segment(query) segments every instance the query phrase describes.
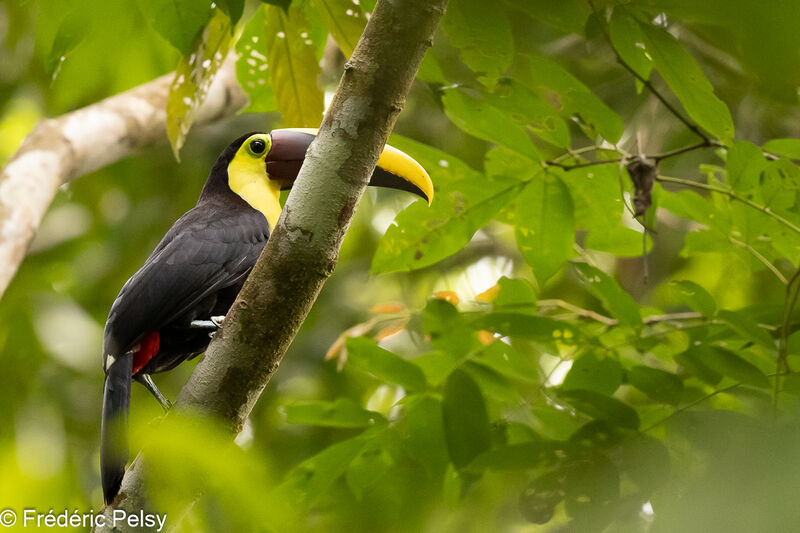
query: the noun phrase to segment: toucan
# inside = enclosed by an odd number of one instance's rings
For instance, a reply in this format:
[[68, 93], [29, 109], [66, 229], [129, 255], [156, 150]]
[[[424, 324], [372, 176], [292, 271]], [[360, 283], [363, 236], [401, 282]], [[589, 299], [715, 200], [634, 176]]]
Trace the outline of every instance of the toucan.
[[[291, 187], [298, 174], [307, 150], [317, 133], [315, 129], [278, 129], [268, 133], [253, 132], [239, 137], [223, 151], [212, 168], [195, 206], [176, 221], [140, 268], [122, 287], [110, 310], [104, 330], [103, 352], [104, 384], [101, 431], [101, 475], [105, 503], [110, 504], [119, 491], [128, 457], [127, 428], [132, 379], [141, 382], [166, 409], [170, 406], [149, 375], [169, 370], [204, 351], [244, 283], [278, 221], [281, 212], [280, 191]], [[408, 155], [388, 145], [383, 150], [369, 184], [412, 192], [430, 202], [433, 196], [433, 184], [423, 167]]]

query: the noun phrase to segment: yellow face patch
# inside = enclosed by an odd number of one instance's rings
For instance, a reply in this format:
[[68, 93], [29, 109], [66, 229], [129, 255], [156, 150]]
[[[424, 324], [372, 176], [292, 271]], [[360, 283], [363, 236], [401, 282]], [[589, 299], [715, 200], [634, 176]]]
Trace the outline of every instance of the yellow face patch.
[[231, 190], [245, 200], [250, 206], [259, 211], [266, 217], [271, 230], [275, 228], [281, 213], [280, 196], [280, 182], [268, 179], [265, 159], [271, 148], [271, 140], [269, 134], [259, 133], [251, 136], [244, 142], [228, 165], [228, 179]]

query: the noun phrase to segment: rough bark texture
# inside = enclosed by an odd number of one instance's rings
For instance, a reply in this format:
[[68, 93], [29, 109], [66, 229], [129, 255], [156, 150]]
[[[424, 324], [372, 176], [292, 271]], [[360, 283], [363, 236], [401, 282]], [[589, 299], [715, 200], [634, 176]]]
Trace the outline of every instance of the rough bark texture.
[[[153, 145], [166, 142], [166, 106], [170, 83], [175, 74], [168, 74], [138, 87], [54, 119], [41, 120], [0, 173], [0, 297], [8, 286], [24, 257], [28, 246], [58, 188], [74, 179]], [[221, 68], [197, 116], [195, 124], [209, 123], [231, 115], [246, 104], [246, 96], [237, 83], [235, 72], [235, 55], [231, 53]]]
[[[310, 148], [279, 222], [253, 271], [202, 360], [179, 396], [175, 408], [165, 421], [182, 413], [201, 411], [218, 419], [230, 430], [232, 437], [239, 431], [299, 329], [325, 281], [334, 269], [343, 237], [407, 95], [425, 51], [430, 45], [448, 0], [380, 0], [350, 60], [316, 139]], [[146, 506], [144, 459], [140, 455], [128, 470], [116, 501], [105, 511], [109, 516], [117, 507], [133, 513]]]

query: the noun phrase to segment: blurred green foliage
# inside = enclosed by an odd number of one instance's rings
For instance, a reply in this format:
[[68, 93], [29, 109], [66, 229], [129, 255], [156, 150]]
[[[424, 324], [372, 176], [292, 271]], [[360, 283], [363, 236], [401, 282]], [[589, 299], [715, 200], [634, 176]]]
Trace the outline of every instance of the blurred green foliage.
[[[432, 207], [401, 194], [369, 191], [350, 229], [338, 267], [234, 447], [211, 421], [161, 423], [159, 407], [140, 386], [133, 393], [133, 446], [149, 451], [152, 501], [180, 531], [757, 531], [798, 529], [793, 497], [799, 482], [800, 337], [796, 305], [800, 252], [798, 90], [800, 83], [800, 7], [791, 2], [588, 1], [452, 1], [390, 142], [423, 163], [437, 188]], [[100, 504], [98, 465], [102, 326], [111, 301], [175, 219], [192, 205], [218, 152], [243, 131], [315, 124], [375, 2], [316, 0], [203, 4], [181, 0], [133, 2], [11, 1], [0, 4], [0, 161], [9, 158], [36, 120], [75, 109], [178, 68], [169, 114], [176, 151], [188, 132], [179, 165], [165, 147], [85, 176], [59, 192], [0, 308], [0, 508], [89, 509]], [[238, 79], [251, 98], [250, 112], [197, 131], [190, 120], [225, 50], [236, 47]], [[659, 165], [649, 199], [635, 189], [625, 163], [645, 153]], [[168, 396], [175, 397], [195, 363], [155, 378]], [[646, 206], [645, 216], [632, 217], [633, 203]], [[184, 515], [198, 487], [204, 494]]]

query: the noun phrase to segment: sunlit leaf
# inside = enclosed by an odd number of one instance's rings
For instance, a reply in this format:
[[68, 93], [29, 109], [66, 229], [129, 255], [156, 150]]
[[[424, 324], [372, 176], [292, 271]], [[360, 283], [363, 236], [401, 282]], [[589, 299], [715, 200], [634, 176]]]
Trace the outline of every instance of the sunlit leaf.
[[321, 121], [324, 105], [323, 93], [316, 84], [320, 72], [314, 39], [317, 38], [307, 19], [302, 5], [292, 4], [288, 11], [276, 6], [268, 6], [266, 10], [266, 21], [264, 39], [268, 53], [267, 61], [271, 84], [281, 113], [283, 125], [289, 127], [318, 127]]
[[321, 16], [328, 30], [338, 45], [345, 57], [350, 57], [362, 33], [366, 23], [366, 19], [360, 5], [350, 0], [311, 0], [311, 4]]
[[167, 40], [184, 55], [188, 55], [193, 52], [196, 37], [212, 16], [211, 2], [199, 2], [192, 0], [138, 0], [139, 6], [142, 13], [147, 20], [159, 34]]
[[437, 476], [442, 474], [448, 462], [448, 454], [444, 434], [441, 402], [434, 397], [414, 395], [407, 398], [404, 404], [406, 411], [405, 422], [406, 442], [412, 457], [423, 465], [431, 476]]
[[249, 97], [249, 105], [245, 112], [268, 112], [277, 110], [277, 104], [270, 80], [269, 66], [267, 61], [268, 51], [265, 38], [266, 20], [266, 7], [260, 7], [246, 25], [236, 45], [237, 58], [236, 67], [238, 81]]
[[214, 77], [226, 56], [232, 43], [233, 35], [230, 20], [221, 10], [216, 10], [195, 45], [194, 51], [182, 58], [176, 70], [174, 79], [171, 85], [167, 105], [167, 134], [176, 158], [177, 158], [195, 118], [196, 113], [206, 97]]
[[568, 128], [562, 117], [533, 91], [512, 78], [502, 78], [492, 92], [486, 94], [487, 101], [517, 123], [524, 126], [541, 139], [561, 148], [570, 148], [570, 136]]
[[525, 129], [514, 121], [506, 114], [487, 102], [474, 97], [462, 89], [452, 89], [445, 91], [442, 99], [447, 116], [460, 128], [471, 135], [485, 140], [505, 146], [536, 161], [540, 161], [542, 157], [538, 150], [531, 141]]
[[706, 317], [713, 317], [716, 312], [716, 304], [713, 298], [706, 289], [696, 283], [686, 280], [678, 280], [672, 282], [677, 296], [688, 306], [694, 310], [699, 312]]
[[664, 30], [649, 24], [640, 24], [645, 52], [651, 57], [656, 68], [691, 118], [707, 131], [726, 143], [732, 141], [734, 133], [734, 127], [728, 107], [714, 93], [713, 87], [695, 60], [674, 37]]
[[235, 25], [240, 19], [243, 13], [245, 0], [219, 0], [215, 3], [229, 16], [232, 25]]
[[609, 25], [609, 33], [612, 45], [623, 60], [640, 76], [646, 80], [649, 79], [653, 66], [653, 61], [645, 50], [644, 39], [641, 28], [636, 22], [623, 8], [614, 9]]
[[755, 322], [752, 317], [745, 312], [741, 311], [720, 310], [717, 314], [718, 317], [727, 323], [730, 327], [743, 336], [768, 348], [774, 348], [775, 343], [769, 333]]
[[55, 78], [61, 65], [66, 59], [70, 53], [83, 39], [87, 32], [85, 17], [76, 9], [67, 12], [61, 22], [56, 33], [46, 62], [46, 70], [51, 77]]
[[443, 26], [451, 42], [459, 51], [461, 58], [473, 71], [484, 76], [491, 82], [504, 73], [510, 65], [514, 51], [514, 46], [511, 25], [504, 10], [481, 0], [454, 0], [449, 3]]
[[515, 234], [519, 248], [526, 260], [531, 266], [540, 285], [544, 285], [547, 279], [553, 276], [573, 254], [574, 234], [574, 219], [572, 199], [566, 186], [554, 173], [542, 172], [535, 176], [518, 197], [516, 216], [517, 225]]
[[472, 322], [473, 328], [484, 329], [505, 335], [543, 341], [574, 343], [579, 339], [580, 330], [570, 323], [549, 318], [516, 313], [496, 312], [479, 317]]
[[638, 307], [632, 297], [620, 287], [614, 279], [600, 270], [585, 263], [574, 263], [575, 270], [579, 273], [579, 279], [586, 290], [599, 299], [610, 312], [624, 324], [632, 326], [641, 325], [642, 322]]
[[623, 377], [623, 371], [619, 362], [609, 357], [600, 357], [592, 350], [574, 360], [570, 369], [563, 381], [562, 390], [584, 389], [607, 395], [613, 394], [621, 385]]
[[760, 175], [767, 162], [760, 148], [749, 142], [745, 141], [741, 141], [734, 144], [728, 149], [726, 161], [726, 165], [728, 181], [731, 187], [738, 192], [749, 192], [759, 184]]
[[474, 358], [474, 362], [481, 364], [508, 378], [525, 383], [538, 385], [540, 382], [539, 373], [535, 365], [530, 359], [502, 341], [495, 341], [480, 353], [479, 357]]

